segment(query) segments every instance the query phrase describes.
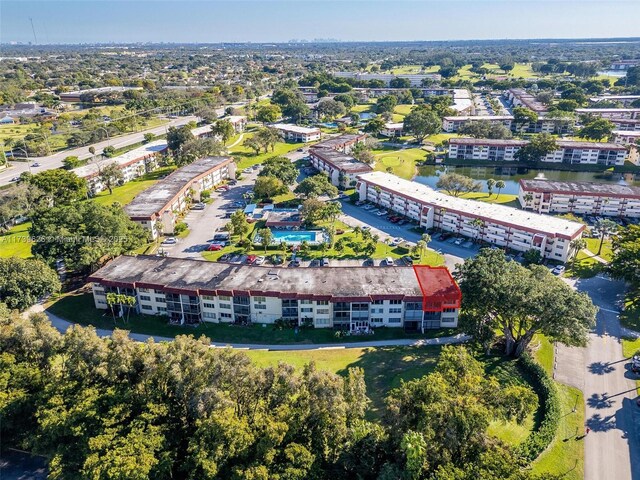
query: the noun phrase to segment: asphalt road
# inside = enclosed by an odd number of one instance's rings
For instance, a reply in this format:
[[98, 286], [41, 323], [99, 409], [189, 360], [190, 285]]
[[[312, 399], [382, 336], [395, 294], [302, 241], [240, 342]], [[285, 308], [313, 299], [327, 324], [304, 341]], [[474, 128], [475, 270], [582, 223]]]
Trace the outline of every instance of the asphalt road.
[[[636, 404], [635, 375], [630, 372], [628, 360], [622, 355], [621, 332], [618, 312], [625, 285], [601, 275], [593, 278], [575, 281], [575, 288], [588, 294], [599, 308], [596, 328], [589, 334], [590, 340], [587, 348], [569, 348], [558, 344], [556, 352], [556, 380], [583, 390], [586, 406], [586, 426], [592, 431], [584, 438], [585, 450], [585, 480], [640, 480], [640, 409]], [[577, 432], [579, 436], [585, 432]]]
[[[0, 172], [0, 186], [10, 183], [12, 178], [18, 177], [24, 172], [38, 173], [47, 170], [62, 167], [62, 160], [68, 156], [76, 156], [82, 160], [92, 157], [89, 151], [90, 145], [87, 146], [61, 151], [46, 157], [29, 157], [29, 162], [10, 162], [11, 167], [4, 171]], [[144, 140], [144, 134], [151, 133], [158, 135], [165, 134], [168, 128], [174, 126], [178, 127], [198, 119], [194, 116], [186, 116], [170, 120], [167, 124], [138, 132], [120, 136], [91, 145], [97, 153], [102, 151], [106, 146], [112, 146], [117, 149], [140, 142]], [[34, 162], [38, 162], [41, 166], [35, 167], [31, 166]]]

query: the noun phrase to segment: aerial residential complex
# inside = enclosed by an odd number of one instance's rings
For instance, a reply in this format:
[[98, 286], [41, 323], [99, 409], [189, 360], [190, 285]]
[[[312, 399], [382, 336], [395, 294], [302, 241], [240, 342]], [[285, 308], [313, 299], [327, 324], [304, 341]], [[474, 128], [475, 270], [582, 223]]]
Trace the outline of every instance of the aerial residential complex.
[[630, 119], [635, 120], [640, 119], [640, 108], [578, 108], [574, 111], [578, 114], [589, 114], [609, 119]]
[[640, 119], [631, 119], [613, 118], [608, 119], [613, 123], [616, 130], [621, 131], [640, 131]]
[[514, 107], [525, 107], [535, 112], [540, 115], [544, 115], [547, 111], [547, 107], [536, 99], [534, 96], [522, 89], [513, 88], [506, 91], [506, 97]]
[[122, 155], [98, 161], [72, 170], [78, 177], [83, 178], [87, 181], [89, 192], [94, 195], [106, 189], [100, 177], [100, 171], [105, 167], [111, 164], [116, 164], [123, 174], [123, 183], [130, 181], [154, 170], [157, 166], [157, 156], [167, 151], [167, 144], [166, 140], [155, 140], [141, 147], [130, 151]]
[[640, 130], [631, 131], [617, 130], [612, 131], [612, 139], [614, 143], [618, 144], [629, 145], [633, 145], [637, 144], [640, 139]]
[[514, 117], [510, 115], [479, 115], [477, 116], [447, 116], [443, 117], [443, 123], [442, 128], [445, 133], [455, 133], [463, 126], [470, 122], [487, 121], [493, 124], [501, 124], [510, 130]]
[[279, 130], [282, 134], [285, 141], [306, 143], [321, 139], [321, 129], [314, 127], [312, 128], [299, 126], [292, 124], [272, 124], [271, 127]]
[[571, 252], [569, 246], [572, 240], [580, 237], [585, 226], [578, 223], [555, 217], [528, 212], [505, 206], [469, 200], [440, 193], [423, 184], [406, 180], [384, 172], [372, 172], [359, 176], [356, 187], [360, 200], [369, 201], [418, 221], [426, 229], [441, 229], [494, 245], [506, 247], [523, 252], [533, 249], [538, 250], [542, 257], [563, 262], [568, 260]]
[[83, 95], [94, 95], [114, 93], [122, 93], [129, 90], [143, 90], [139, 87], [111, 86], [106, 87], [92, 88], [88, 89], [65, 92], [59, 94], [60, 100], [64, 102], [80, 102]]
[[441, 81], [441, 75], [435, 73], [433, 74], [391, 74], [369, 73], [350, 72], [346, 71], [342, 72], [334, 72], [333, 75], [338, 78], [351, 78], [364, 81], [371, 80], [381, 80], [388, 86], [390, 81], [397, 78], [401, 78], [408, 79], [411, 83], [411, 87], [418, 87], [422, 86], [424, 80], [437, 81]]
[[[584, 142], [557, 140], [558, 149], [542, 158], [541, 162], [573, 164], [594, 164], [611, 166], [616, 165], [623, 165], [627, 157], [627, 149], [622, 145], [610, 143]], [[517, 161], [515, 153], [528, 143], [526, 140], [500, 139], [451, 138], [449, 142], [448, 157], [452, 159], [471, 160], [506, 161], [510, 162]]]
[[501, 124], [511, 130], [516, 130], [523, 133], [545, 133], [562, 134], [567, 133], [572, 129], [575, 122], [572, 119], [540, 117], [536, 122], [529, 122], [522, 124], [515, 124], [513, 115], [482, 115], [474, 116], [449, 116], [443, 117], [443, 123], [442, 128], [445, 133], [456, 133], [460, 128], [468, 123], [476, 121], [487, 121], [494, 124]]
[[[180, 168], [135, 197], [133, 201], [124, 207], [131, 220], [138, 223], [151, 232], [152, 238], [156, 238], [160, 233], [169, 234], [173, 233], [177, 221], [178, 215], [188, 207], [191, 200], [199, 200], [201, 191], [210, 189], [225, 180], [235, 178], [235, 163], [231, 157], [207, 157]], [[161, 232], [158, 231], [157, 220], [162, 224]]]
[[93, 295], [96, 308], [107, 309], [106, 294], [114, 291], [136, 297], [136, 310], [144, 314], [168, 316], [175, 323], [188, 324], [203, 322], [246, 324], [250, 323], [269, 324], [282, 319], [301, 325], [310, 322], [315, 328], [337, 328], [354, 331], [376, 327], [402, 327], [409, 331], [419, 331], [428, 328], [456, 327], [461, 299], [460, 290], [446, 267], [335, 267], [306, 269], [262, 267], [149, 256], [122, 256], [112, 261], [89, 277], [88, 281], [93, 282]]
[[403, 135], [404, 128], [404, 124], [402, 122], [398, 123], [392, 122], [388, 122], [384, 124], [384, 128], [380, 131], [380, 135], [390, 138], [398, 137]]
[[344, 134], [321, 142], [312, 146], [309, 150], [309, 154], [312, 166], [318, 170], [327, 174], [331, 182], [335, 186], [345, 188], [353, 184], [358, 174], [373, 171], [372, 167], [364, 163], [349, 155], [354, 146], [365, 141], [368, 135], [362, 134]]
[[636, 100], [640, 100], [640, 95], [607, 95], [605, 96], [601, 96], [589, 98], [592, 103], [597, 103], [603, 101], [619, 102], [627, 107]]
[[603, 216], [632, 217], [640, 217], [640, 187], [615, 184], [588, 182], [570, 182], [539, 180], [530, 180], [520, 179], [519, 200], [522, 208], [541, 213], [569, 213]]
[[324, 140], [312, 146], [312, 148], [328, 148], [347, 154], [358, 144], [364, 142], [368, 136], [365, 134], [355, 133], [357, 134], [344, 134]]

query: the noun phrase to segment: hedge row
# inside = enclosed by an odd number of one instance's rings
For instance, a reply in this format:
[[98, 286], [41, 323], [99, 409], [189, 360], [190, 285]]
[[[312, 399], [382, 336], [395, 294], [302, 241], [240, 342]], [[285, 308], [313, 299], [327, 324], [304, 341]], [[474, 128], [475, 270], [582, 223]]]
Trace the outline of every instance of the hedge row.
[[518, 448], [519, 454], [525, 461], [530, 462], [534, 460], [545, 450], [555, 437], [559, 425], [560, 417], [560, 405], [557, 389], [553, 380], [541, 365], [536, 362], [530, 355], [526, 354], [519, 359], [519, 365], [525, 373], [529, 375], [532, 386], [540, 398], [542, 411], [542, 420], [538, 429], [532, 432], [522, 444]]

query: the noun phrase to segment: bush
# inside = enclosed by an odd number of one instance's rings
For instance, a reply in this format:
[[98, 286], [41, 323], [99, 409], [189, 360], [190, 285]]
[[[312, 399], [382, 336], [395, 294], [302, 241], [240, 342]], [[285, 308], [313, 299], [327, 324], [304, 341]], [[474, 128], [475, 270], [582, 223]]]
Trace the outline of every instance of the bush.
[[211, 194], [212, 193], [208, 190], [204, 190], [200, 193], [200, 197], [201, 201], [204, 201], [210, 198]]
[[557, 390], [552, 378], [549, 376], [542, 366], [537, 363], [530, 355], [526, 354], [519, 359], [519, 367], [530, 377], [532, 386], [534, 390], [538, 395], [541, 403], [542, 417], [539, 428], [535, 431], [531, 433], [525, 441], [519, 445], [518, 450], [519, 456], [528, 462], [535, 460], [549, 445], [555, 437], [559, 425], [560, 415], [560, 405]]
[[181, 234], [182, 233], [187, 230], [187, 224], [183, 222], [179, 222], [181, 223], [176, 224], [174, 228], [174, 234], [177, 235]]

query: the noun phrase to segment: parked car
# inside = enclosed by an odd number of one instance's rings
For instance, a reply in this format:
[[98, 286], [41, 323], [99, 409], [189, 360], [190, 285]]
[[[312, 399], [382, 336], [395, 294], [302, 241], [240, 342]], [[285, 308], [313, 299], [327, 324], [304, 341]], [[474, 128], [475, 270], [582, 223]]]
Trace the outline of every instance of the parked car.
[[361, 229], [364, 230], [370, 230], [371, 228], [370, 226], [366, 225], [364, 226], [362, 226]]
[[206, 205], [203, 203], [197, 203], [191, 206], [192, 211], [193, 210], [204, 210]]
[[367, 267], [374, 266], [374, 260], [372, 258], [368, 258], [363, 262], [363, 266]]
[[397, 225], [401, 226], [406, 224], [408, 222], [404, 219], [400, 219], [397, 223]]
[[321, 265], [320, 260], [316, 259], [315, 259], [311, 261], [309, 265], [311, 267], [317, 267]]
[[330, 265], [329, 259], [325, 257], [321, 261], [321, 266], [325, 267]]
[[385, 264], [388, 266], [395, 266], [395, 263], [393, 259], [394, 258], [388, 257], [385, 260]]
[[407, 266], [413, 265], [413, 261], [412, 257], [408, 256], [404, 256], [403, 258], [402, 256], [402, 260]]
[[238, 183], [237, 180], [231, 179], [233, 180], [229, 180], [228, 183], [228, 184], [233, 186], [237, 184]]
[[224, 254], [217, 260], [220, 261], [226, 261], [230, 260], [231, 256], [230, 254]]
[[223, 247], [219, 244], [215, 243], [211, 243], [207, 248], [207, 251], [220, 251]]
[[14, 182], [20, 181], [19, 180], [20, 178], [18, 177], [14, 177], [9, 181]]
[[561, 265], [557, 265], [557, 266], [553, 268], [552, 273], [555, 275], [562, 275], [565, 271], [565, 266]]
[[283, 259], [282, 256], [278, 255], [272, 255], [271, 258], [271, 262], [275, 265], [279, 265], [283, 263]]
[[264, 256], [257, 256], [255, 260], [255, 264], [257, 265], [261, 265], [265, 263], [266, 259], [266, 257]]
[[246, 167], [243, 171], [243, 173], [247, 174], [252, 172], [252, 170], [249, 166], [247, 169]]
[[291, 263], [293, 267], [300, 267], [301, 265], [301, 260], [298, 258], [294, 258]]
[[174, 237], [168, 237], [160, 244], [163, 245], [175, 245], [177, 242], [176, 238]]
[[252, 264], [257, 260], [257, 256], [255, 255], [248, 255], [246, 261], [247, 264]]
[[213, 241], [215, 242], [224, 241], [228, 241], [230, 237], [230, 234], [228, 233], [216, 233], [218, 234], [214, 234]]
[[454, 244], [459, 246], [460, 244], [461, 246], [464, 241], [465, 240], [462, 237], [455, 239]]
[[384, 210], [380, 210], [375, 214], [378, 216], [383, 216], [387, 214], [388, 213]]

